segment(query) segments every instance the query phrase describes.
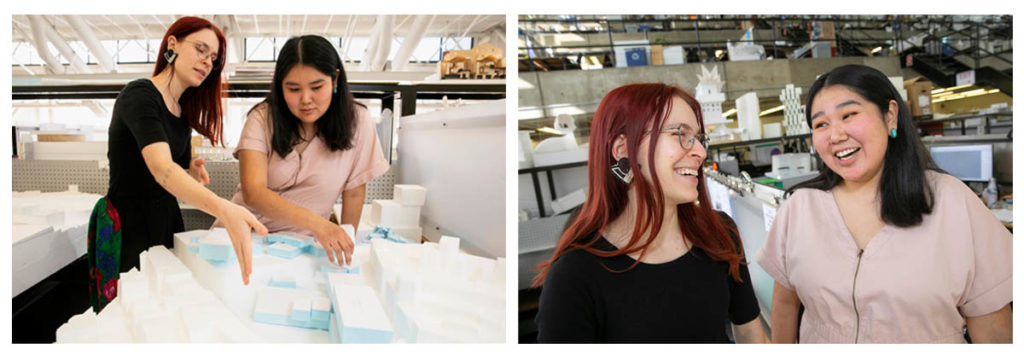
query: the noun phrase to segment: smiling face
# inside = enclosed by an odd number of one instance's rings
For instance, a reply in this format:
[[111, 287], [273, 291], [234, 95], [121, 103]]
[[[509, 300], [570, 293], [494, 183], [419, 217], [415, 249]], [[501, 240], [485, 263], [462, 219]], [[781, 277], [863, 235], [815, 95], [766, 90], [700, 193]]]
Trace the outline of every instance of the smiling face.
[[888, 144], [888, 135], [892, 128], [896, 128], [898, 109], [896, 101], [890, 101], [887, 112], [883, 114], [878, 106], [843, 85], [834, 85], [822, 89], [816, 94], [811, 107], [811, 123], [813, 144], [825, 164], [844, 179], [844, 182], [864, 183], [878, 180], [881, 174]]
[[[654, 151], [654, 169], [662, 188], [667, 207], [692, 202], [698, 199], [698, 172], [702, 167], [706, 154], [705, 147], [699, 142], [695, 142], [690, 149], [684, 149], [680, 144], [680, 138], [685, 142], [696, 134], [701, 133], [696, 116], [693, 110], [681, 97], [673, 96], [671, 109], [664, 121], [662, 127], [655, 129], [642, 140], [638, 150], [639, 154], [638, 161], [641, 165], [641, 174], [646, 181], [654, 183], [647, 167], [647, 153], [651, 143], [651, 134], [661, 134]], [[676, 131], [662, 132], [666, 129], [674, 129], [678, 127], [682, 128], [682, 138], [678, 135]]]
[[179, 54], [173, 65], [175, 72], [175, 77], [180, 78], [190, 87], [199, 87], [212, 71], [213, 67], [221, 53], [217, 52], [220, 45], [219, 41], [214, 31], [210, 29], [202, 29], [180, 39], [171, 37], [168, 41], [168, 47]]
[[310, 125], [314, 123], [327, 112], [330, 106], [334, 87], [332, 77], [325, 74], [313, 67], [301, 64], [296, 64], [283, 79], [282, 84], [283, 95], [290, 112], [299, 119], [305, 125]]

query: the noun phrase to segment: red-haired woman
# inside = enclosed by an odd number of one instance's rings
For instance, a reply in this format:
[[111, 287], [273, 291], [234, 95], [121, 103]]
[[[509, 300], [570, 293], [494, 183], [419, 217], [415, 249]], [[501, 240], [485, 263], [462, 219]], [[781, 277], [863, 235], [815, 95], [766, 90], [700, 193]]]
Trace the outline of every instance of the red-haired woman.
[[202, 159], [191, 160], [191, 137], [193, 129], [215, 144], [222, 142], [221, 72], [225, 63], [225, 36], [219, 28], [207, 20], [196, 17], [184, 17], [173, 23], [162, 38], [160, 54], [152, 77], [135, 80], [127, 84], [117, 98], [109, 128], [108, 156], [110, 164], [110, 186], [106, 197], [119, 215], [122, 239], [120, 251], [119, 270], [124, 271], [139, 265], [139, 254], [153, 245], [172, 246], [174, 233], [183, 231], [184, 225], [176, 197], [225, 222], [240, 264], [243, 282], [247, 283], [251, 268], [250, 234], [253, 229], [260, 234], [266, 234], [266, 228], [246, 209], [217, 196], [203, 186], [210, 181]]
[[678, 87], [661, 84], [635, 84], [616, 88], [603, 98], [592, 121], [588, 170], [588, 196], [577, 218], [566, 228], [550, 261], [541, 264], [541, 271], [532, 286], [543, 286], [537, 318], [539, 342], [593, 342], [700, 343], [729, 342], [725, 329], [731, 321], [736, 342], [764, 342], [757, 305], [735, 226], [710, 208], [702, 172], [706, 143], [698, 101]]

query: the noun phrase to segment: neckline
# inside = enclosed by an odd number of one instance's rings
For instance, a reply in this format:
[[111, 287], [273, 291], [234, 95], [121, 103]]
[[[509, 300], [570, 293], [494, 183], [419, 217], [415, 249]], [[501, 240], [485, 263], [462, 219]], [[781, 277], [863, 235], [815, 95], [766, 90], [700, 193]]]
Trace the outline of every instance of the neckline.
[[[165, 100], [164, 99], [163, 94], [155, 84], [152, 80], [152, 78], [144, 78], [143, 80], [147, 82], [153, 89], [157, 91], [161, 99], [162, 105], [159, 105], [163, 108], [165, 112], [169, 114], [173, 117], [180, 119], [182, 115], [176, 115], [168, 108]], [[180, 101], [179, 104], [180, 107]]]
[[835, 198], [834, 192], [831, 189], [826, 191], [829, 197], [829, 202], [833, 216], [842, 231], [838, 236], [841, 239], [845, 240], [845, 244], [849, 246], [856, 252], [863, 250], [866, 255], [873, 244], [880, 244], [883, 242], [875, 242], [878, 241], [888, 234], [889, 224], [883, 222], [883, 226], [875, 233], [864, 247], [863, 249], [858, 246], [855, 239], [849, 230], [841, 211]]
[[[682, 261], [690, 255], [695, 247], [691, 245], [691, 246], [686, 252], [679, 256], [673, 259], [666, 261], [658, 263], [653, 263], [638, 260], [634, 258], [628, 254], [623, 254], [619, 257], [625, 257], [629, 259], [631, 263], [637, 262], [639, 261], [639, 265], [642, 265], [654, 267], [659, 267], [671, 265]], [[617, 251], [621, 250], [613, 244], [602, 234], [599, 237], [601, 238], [601, 242], [605, 244], [610, 247], [612, 251]]]

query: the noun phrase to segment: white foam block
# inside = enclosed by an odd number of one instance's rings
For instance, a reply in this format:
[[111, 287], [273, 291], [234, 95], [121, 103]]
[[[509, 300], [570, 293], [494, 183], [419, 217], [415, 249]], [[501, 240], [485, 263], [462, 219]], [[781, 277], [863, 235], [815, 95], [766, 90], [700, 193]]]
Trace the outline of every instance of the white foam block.
[[442, 258], [451, 260], [455, 258], [458, 254], [459, 246], [459, 238], [455, 237], [442, 235], [439, 241], [439, 250]]
[[355, 286], [343, 284], [332, 285], [334, 292], [332, 303], [338, 317], [340, 340], [344, 343], [387, 343], [393, 340], [393, 329], [389, 320], [373, 289], [367, 286]]
[[404, 206], [393, 200], [375, 200], [372, 205], [371, 224], [390, 226], [414, 226], [419, 225], [420, 210], [420, 206]]
[[394, 189], [393, 200], [404, 206], [423, 206], [425, 201], [426, 188], [418, 185], [395, 184]]

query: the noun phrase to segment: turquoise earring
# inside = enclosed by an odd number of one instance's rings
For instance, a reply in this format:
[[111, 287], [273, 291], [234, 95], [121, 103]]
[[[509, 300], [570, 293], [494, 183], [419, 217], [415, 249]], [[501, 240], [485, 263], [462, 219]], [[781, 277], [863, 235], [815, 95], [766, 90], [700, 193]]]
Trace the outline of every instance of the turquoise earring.
[[892, 138], [896, 138], [897, 136], [897, 129], [895, 128], [894, 127], [891, 131], [891, 136]]
[[336, 94], [337, 94], [337, 87], [334, 87], [333, 89], [333, 93]]

